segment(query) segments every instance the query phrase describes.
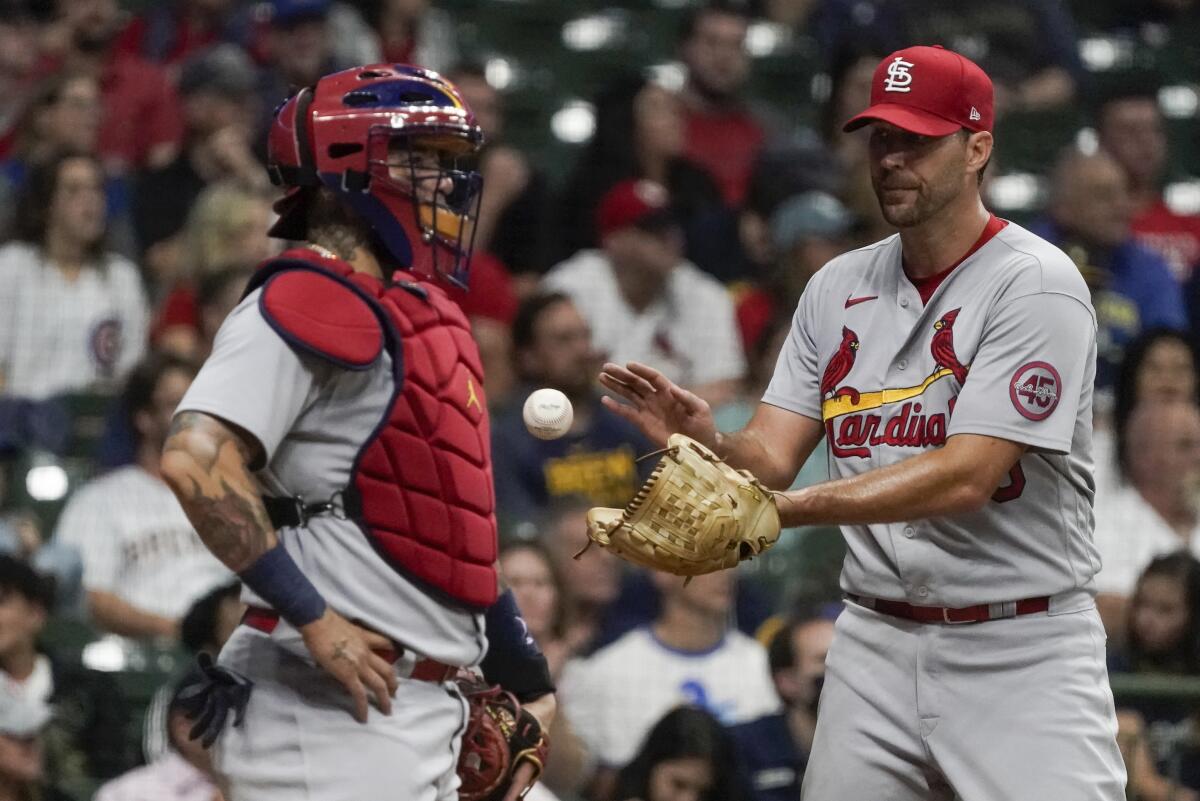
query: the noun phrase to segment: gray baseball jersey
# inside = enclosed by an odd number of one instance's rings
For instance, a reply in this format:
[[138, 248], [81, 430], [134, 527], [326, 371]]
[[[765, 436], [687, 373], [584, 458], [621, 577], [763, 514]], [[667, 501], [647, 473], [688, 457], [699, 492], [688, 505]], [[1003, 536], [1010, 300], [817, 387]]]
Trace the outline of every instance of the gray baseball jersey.
[[1029, 448], [990, 502], [977, 512], [950, 517], [842, 527], [849, 548], [840, 582], [846, 592], [925, 605], [957, 607], [1054, 595], [1056, 611], [1090, 607], [1099, 560], [1092, 542], [1091, 406], [1097, 327], [1087, 288], [1073, 262], [1058, 249], [1015, 224], [1008, 224], [960, 263], [925, 302], [904, 273], [898, 235], [836, 258], [815, 275], [804, 293], [764, 402], [825, 422], [831, 477], [848, 477], [940, 447], [954, 434], [983, 434], [1025, 444]]
[[1116, 715], [1105, 669], [1103, 628], [1091, 600], [1099, 561], [1092, 543], [1091, 406], [1097, 328], [1084, 281], [1063, 252], [1010, 223], [973, 251], [925, 297], [904, 274], [899, 236], [844, 255], [820, 270], [807, 288], [764, 401], [825, 422], [831, 477], [850, 476], [940, 447], [954, 434], [983, 434], [1029, 446], [991, 501], [976, 513], [865, 526], [842, 526], [849, 547], [841, 580], [848, 593], [933, 606], [1003, 605], [995, 614], [1012, 614], [1011, 601], [1051, 595], [1050, 612], [995, 620], [973, 626], [917, 623], [850, 603], [839, 618], [827, 662], [816, 733], [802, 792], [805, 801], [885, 797], [893, 801], [999, 801], [1018, 798], [1119, 801], [1124, 798], [1125, 771], [1116, 740]]
[[[389, 406], [393, 386], [392, 363], [386, 353], [367, 371], [349, 371], [292, 350], [264, 319], [257, 304], [261, 290], [254, 291], [229, 316], [217, 334], [212, 353], [177, 410], [204, 412], [238, 425], [256, 437], [265, 451], [266, 464], [255, 473], [265, 495], [300, 496], [309, 501], [324, 501], [348, 484], [356, 455]], [[486, 652], [482, 616], [442, 604], [384, 562], [355, 524], [327, 514], [311, 518], [306, 527], [281, 529], [279, 537], [289, 553], [335, 611], [374, 629], [422, 655], [452, 664], [474, 665]], [[302, 657], [309, 656], [298, 634], [282, 624], [271, 637]], [[267, 606], [248, 589], [243, 597], [248, 604]]]

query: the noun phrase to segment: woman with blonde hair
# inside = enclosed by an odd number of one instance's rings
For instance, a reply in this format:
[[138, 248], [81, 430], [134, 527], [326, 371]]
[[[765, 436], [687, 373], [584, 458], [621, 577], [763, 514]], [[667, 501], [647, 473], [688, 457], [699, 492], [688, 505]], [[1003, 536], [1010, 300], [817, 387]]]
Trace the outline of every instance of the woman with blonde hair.
[[270, 197], [265, 193], [231, 182], [220, 182], [203, 191], [191, 211], [183, 233], [187, 251], [184, 261], [192, 278], [226, 269], [245, 265], [254, 266], [275, 253], [272, 241], [265, 233], [274, 217], [270, 207]]
[[211, 338], [220, 322], [236, 303], [246, 279], [256, 265], [276, 252], [277, 248], [265, 233], [270, 226], [272, 215], [269, 194], [234, 182], [220, 182], [206, 189], [191, 209], [182, 237], [185, 249], [181, 274], [174, 276], [173, 284], [160, 304], [151, 335], [152, 343], [158, 348], [190, 358], [203, 357], [211, 345]]

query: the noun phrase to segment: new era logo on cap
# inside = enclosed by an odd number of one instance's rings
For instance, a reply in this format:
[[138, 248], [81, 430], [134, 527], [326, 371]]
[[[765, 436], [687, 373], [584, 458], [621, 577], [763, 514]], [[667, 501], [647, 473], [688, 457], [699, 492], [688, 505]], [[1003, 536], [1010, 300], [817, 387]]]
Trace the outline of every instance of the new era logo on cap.
[[979, 66], [959, 54], [938, 46], [914, 46], [895, 52], [879, 63], [873, 76], [870, 107], [847, 122], [843, 130], [850, 131], [876, 121], [885, 122], [919, 135], [941, 137], [964, 128], [973, 131], [991, 131], [993, 123], [993, 83]]

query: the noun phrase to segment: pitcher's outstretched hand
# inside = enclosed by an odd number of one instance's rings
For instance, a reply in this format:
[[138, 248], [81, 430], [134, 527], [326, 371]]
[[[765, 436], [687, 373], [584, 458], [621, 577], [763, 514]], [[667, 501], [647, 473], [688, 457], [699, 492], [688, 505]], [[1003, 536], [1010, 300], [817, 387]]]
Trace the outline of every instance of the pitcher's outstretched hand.
[[605, 363], [598, 379], [604, 387], [628, 402], [623, 403], [612, 397], [604, 396], [601, 403], [635, 425], [652, 441], [664, 448], [671, 433], [682, 433], [715, 450], [717, 442], [717, 431], [709, 404], [698, 396], [676, 385], [654, 368], [634, 361], [623, 367], [613, 363]]

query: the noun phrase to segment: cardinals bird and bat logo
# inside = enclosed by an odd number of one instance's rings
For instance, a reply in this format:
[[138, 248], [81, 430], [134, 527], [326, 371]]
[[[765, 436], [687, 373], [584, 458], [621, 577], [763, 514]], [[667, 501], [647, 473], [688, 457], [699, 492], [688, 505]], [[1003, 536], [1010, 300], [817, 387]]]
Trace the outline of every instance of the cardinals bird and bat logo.
[[[835, 456], [870, 458], [870, 446], [886, 445], [921, 448], [945, 444], [948, 419], [955, 401], [951, 398], [945, 411], [930, 412], [920, 399], [931, 386], [950, 376], [962, 386], [970, 369], [958, 359], [954, 349], [953, 326], [962, 308], [945, 312], [934, 324], [929, 348], [936, 367], [924, 380], [913, 386], [866, 391], [842, 384], [852, 370], [861, 345], [857, 333], [845, 325], [842, 329], [842, 339], [837, 351], [827, 365], [821, 379], [822, 414], [831, 450]], [[903, 405], [885, 424], [883, 416], [875, 410], [898, 403]]]

